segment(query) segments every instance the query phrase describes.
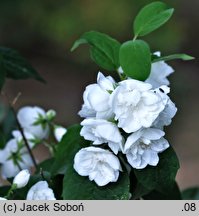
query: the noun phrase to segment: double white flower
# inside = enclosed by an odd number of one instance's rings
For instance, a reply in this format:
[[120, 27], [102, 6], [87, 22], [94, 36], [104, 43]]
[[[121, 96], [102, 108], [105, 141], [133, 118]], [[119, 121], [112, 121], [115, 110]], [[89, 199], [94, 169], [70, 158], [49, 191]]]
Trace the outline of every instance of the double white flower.
[[142, 169], [146, 167], [148, 165], [155, 166], [158, 164], [159, 160], [158, 153], [159, 153], [163, 151], [169, 147], [169, 144], [166, 139], [162, 137], [166, 134], [161, 130], [153, 128], [145, 128], [147, 129], [142, 129], [134, 133], [133, 133], [128, 137], [123, 150], [124, 154], [126, 154], [127, 159], [130, 165], [134, 168], [138, 169]]
[[92, 84], [87, 86], [83, 96], [84, 103], [81, 110], [79, 111], [79, 115], [82, 117], [86, 117], [86, 118], [90, 117], [94, 117], [102, 119], [108, 119], [112, 117], [113, 115], [109, 102], [110, 94], [114, 89], [115, 81], [110, 76], [106, 77], [100, 72], [99, 71], [97, 78], [97, 84]]
[[94, 146], [95, 145], [99, 145], [104, 143], [108, 143], [108, 145], [112, 151], [116, 154], [118, 153], [118, 151], [122, 150], [123, 146], [124, 140], [116, 124], [113, 123], [106, 120], [100, 119], [96, 119], [90, 118], [82, 121], [81, 124], [83, 127], [81, 130], [80, 135], [84, 137], [87, 140], [93, 141]]
[[47, 182], [45, 181], [40, 181], [38, 182], [34, 185], [32, 186], [28, 192], [26, 200], [56, 200], [56, 198], [55, 198], [53, 190], [50, 188], [49, 187]]
[[79, 175], [84, 176], [89, 176], [90, 181], [95, 181], [98, 186], [104, 186], [111, 182], [116, 182], [118, 179], [119, 175], [119, 171], [123, 170], [122, 169], [120, 163], [118, 159], [114, 154], [107, 150], [105, 150], [101, 148], [91, 147], [81, 149], [75, 156], [74, 161], [74, 168]]
[[120, 82], [119, 85], [111, 95], [110, 99], [110, 103], [113, 111], [115, 115], [115, 120], [118, 120], [118, 127], [123, 129], [127, 133], [131, 133], [136, 131], [142, 128], [142, 127], [147, 128], [151, 126], [160, 113], [165, 108], [165, 104], [160, 96], [152, 91], [152, 86], [143, 82], [136, 80], [131, 79]]

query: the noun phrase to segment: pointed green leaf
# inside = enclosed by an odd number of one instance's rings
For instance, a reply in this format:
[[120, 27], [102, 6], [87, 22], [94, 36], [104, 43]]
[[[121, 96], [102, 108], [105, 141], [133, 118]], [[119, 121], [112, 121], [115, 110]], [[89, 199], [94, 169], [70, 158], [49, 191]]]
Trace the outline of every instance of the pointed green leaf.
[[147, 189], [152, 190], [156, 190], [162, 193], [163, 193], [168, 190], [172, 187], [175, 181], [176, 174], [179, 168], [179, 162], [177, 156], [171, 146], [170, 148], [165, 151], [164, 152], [159, 154], [159, 158], [160, 158], [158, 165], [153, 167], [154, 166], [148, 166], [144, 169], [139, 170], [135, 169], [134, 172], [138, 181], [141, 184]]
[[101, 187], [98, 186], [95, 182], [91, 182], [88, 178], [89, 177], [83, 177], [77, 174], [73, 167], [74, 166], [70, 166], [66, 171], [63, 182], [63, 194], [62, 192], [63, 199], [70, 200], [125, 200], [129, 199], [129, 177], [127, 173], [126, 172], [120, 173], [120, 175], [118, 181], [113, 183], [109, 183], [108, 185]]
[[120, 65], [119, 64], [119, 55], [120, 43], [116, 40], [105, 34], [98, 32], [94, 31], [90, 31], [83, 34], [81, 38], [76, 41], [71, 49], [71, 51], [73, 51], [82, 44], [86, 44], [86, 43], [90, 45], [90, 52], [92, 60], [97, 64], [104, 69], [111, 71], [117, 70]]
[[134, 23], [134, 33], [136, 37], [138, 36], [142, 36], [146, 35], [155, 30], [161, 26], [169, 20], [172, 15], [174, 11], [174, 9], [168, 9], [166, 4], [162, 2], [153, 2], [143, 8], [136, 17]]
[[195, 58], [189, 55], [185, 54], [174, 54], [172, 55], [160, 57], [157, 57], [152, 60], [153, 63], [161, 61], [168, 61], [172, 60], [179, 59], [186, 61], [192, 60], [195, 59]]
[[22, 57], [18, 52], [12, 49], [3, 47], [0, 47], [0, 54], [3, 58], [3, 62], [4, 68], [6, 72], [7, 77], [9, 78], [18, 80], [19, 79], [23, 79], [32, 78], [42, 82], [46, 82], [44, 80], [35, 70], [27, 61], [27, 60]]
[[141, 40], [136, 40], [132, 41], [128, 41], [121, 45], [119, 56], [120, 62], [120, 64], [125, 74], [129, 77], [139, 80], [143, 81], [147, 79], [150, 73], [151, 67], [151, 56], [150, 49], [147, 43]]

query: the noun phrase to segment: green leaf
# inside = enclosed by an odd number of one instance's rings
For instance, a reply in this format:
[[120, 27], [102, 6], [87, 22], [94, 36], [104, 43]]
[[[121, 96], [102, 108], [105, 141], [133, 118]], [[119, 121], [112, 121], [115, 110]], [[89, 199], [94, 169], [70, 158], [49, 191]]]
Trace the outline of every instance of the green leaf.
[[178, 186], [176, 182], [173, 182], [172, 187], [170, 187], [166, 190], [163, 192], [165, 193], [154, 190], [152, 191], [146, 195], [143, 196], [143, 199], [148, 200], [180, 200], [182, 199], [180, 191]]
[[1, 118], [2, 123], [1, 121], [0, 127], [0, 131], [3, 133], [6, 140], [7, 141], [11, 138], [12, 134], [12, 132], [15, 128], [16, 130], [16, 120], [14, 115], [11, 109], [6, 109], [4, 115], [2, 120]]
[[63, 199], [70, 200], [125, 200], [129, 199], [129, 178], [127, 173], [125, 172], [120, 174], [119, 178], [117, 182], [108, 184], [107, 186], [99, 187], [95, 182], [91, 182], [88, 178], [89, 177], [83, 177], [77, 174], [72, 165], [66, 170], [65, 176], [63, 182]]
[[141, 10], [136, 17], [134, 23], [134, 31], [135, 37], [139, 36], [143, 36], [146, 35], [155, 30], [161, 26], [169, 20], [172, 15], [174, 11], [174, 9], [168, 9], [166, 4], [162, 2], [154, 2], [147, 5], [142, 9]]
[[90, 46], [90, 52], [92, 60], [101, 67], [109, 71], [113, 71], [118, 69], [120, 65], [119, 64], [119, 55], [120, 43], [116, 40], [105, 34], [98, 32], [94, 31], [90, 31], [83, 34], [81, 38], [76, 41], [71, 49], [71, 51], [73, 51], [82, 44], [89, 44]]
[[157, 166], [153, 167], [154, 166], [148, 166], [144, 169], [139, 170], [135, 169], [134, 168], [134, 172], [138, 181], [141, 184], [147, 189], [152, 190], [156, 190], [162, 193], [163, 193], [173, 187], [174, 184], [177, 171], [179, 168], [179, 162], [177, 156], [171, 146], [170, 148], [165, 151], [159, 155], [160, 160]]
[[90, 145], [90, 142], [85, 140], [80, 135], [81, 126], [79, 125], [73, 125], [67, 129], [67, 133], [64, 136], [61, 141], [58, 145], [57, 151], [55, 155], [55, 161], [52, 165], [51, 173], [54, 175], [58, 174], [64, 174], [66, 171], [67, 167], [73, 164], [73, 159], [78, 150], [82, 148], [86, 147]]
[[6, 74], [6, 72], [4, 68], [3, 62], [3, 58], [1, 54], [0, 55], [0, 91], [1, 91], [3, 86], [5, 82]]
[[189, 188], [183, 191], [182, 192], [182, 196], [183, 200], [199, 200], [199, 188], [197, 187], [191, 187], [193, 188]]
[[127, 76], [132, 78], [135, 79], [143, 81], [147, 79], [150, 73], [151, 67], [151, 56], [150, 49], [147, 43], [141, 40], [135, 40], [133, 41], [128, 41], [123, 44], [122, 45], [120, 49], [119, 56], [121, 66], [124, 72]]
[[12, 49], [3, 47], [0, 47], [0, 55], [4, 58], [2, 59], [4, 67], [7, 77], [9, 78], [18, 80], [19, 79], [23, 79], [32, 78], [42, 82], [46, 82], [44, 80], [35, 70], [27, 61], [27, 60], [20, 56], [18, 52]]
[[189, 55], [185, 54], [175, 54], [171, 55], [162, 57], [157, 57], [152, 60], [153, 63], [161, 61], [168, 61], [176, 59], [180, 59], [186, 61], [187, 61], [195, 59], [195, 58]]

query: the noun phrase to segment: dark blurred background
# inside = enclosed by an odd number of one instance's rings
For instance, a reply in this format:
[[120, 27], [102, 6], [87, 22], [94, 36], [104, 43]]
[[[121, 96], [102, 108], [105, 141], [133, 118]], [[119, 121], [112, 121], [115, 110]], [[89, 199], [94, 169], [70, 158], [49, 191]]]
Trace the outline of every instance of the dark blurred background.
[[[51, 0], [0, 0], [0, 46], [4, 46], [16, 49], [28, 60], [47, 82], [47, 84], [42, 84], [32, 80], [24, 81], [7, 81], [4, 90], [10, 98], [14, 98], [18, 92], [22, 92], [17, 108], [27, 105], [37, 105], [47, 109], [54, 109], [58, 112], [57, 123], [67, 126], [81, 121], [77, 114], [82, 102], [82, 93], [87, 84], [95, 82], [97, 73], [99, 69], [89, 58], [88, 48], [83, 46], [73, 53], [69, 52], [74, 41], [83, 33], [90, 30], [97, 30], [108, 34], [122, 42], [132, 38], [132, 22], [139, 9], [146, 4], [152, 2], [147, 0], [63, 0], [56, 1]], [[195, 0], [167, 0], [163, 1], [176, 9], [173, 17], [168, 23], [158, 30], [144, 38], [151, 46], [153, 51], [160, 50], [163, 55], [184, 52], [196, 57], [196, 60], [189, 62], [174, 61], [170, 63], [175, 68], [176, 72], [170, 77], [171, 85], [171, 96], [178, 108], [178, 112], [171, 126], [167, 128], [167, 138], [174, 147], [180, 160], [181, 168], [178, 174], [177, 179], [181, 188], [185, 188], [189, 186], [199, 186], [199, 143], [198, 139], [199, 129], [198, 123], [199, 119], [199, 98], [198, 94], [199, 90], [199, 64], [198, 60], [199, 54], [199, 44], [198, 40], [199, 28], [199, 16], [198, 12], [199, 6], [199, 1]], [[41, 158], [46, 153], [42, 153]]]

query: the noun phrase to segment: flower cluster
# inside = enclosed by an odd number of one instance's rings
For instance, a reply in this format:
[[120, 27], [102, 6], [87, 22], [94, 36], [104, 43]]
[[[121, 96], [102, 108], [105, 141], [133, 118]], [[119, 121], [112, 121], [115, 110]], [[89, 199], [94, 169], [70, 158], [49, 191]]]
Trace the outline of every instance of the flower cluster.
[[[130, 166], [136, 169], [144, 169], [147, 165], [156, 166], [160, 160], [158, 154], [169, 148], [169, 143], [164, 137], [164, 127], [170, 124], [172, 119], [178, 110], [167, 94], [170, 92], [169, 83], [167, 76], [171, 74], [173, 70], [169, 65], [162, 61], [161, 62], [153, 63], [150, 75], [145, 82], [129, 78], [121, 81], [117, 82], [110, 76], [105, 77], [100, 71], [97, 77], [97, 83], [93, 84], [87, 86], [83, 95], [84, 103], [79, 113], [81, 117], [86, 118], [81, 122], [82, 128], [80, 134], [84, 139], [92, 141], [92, 146], [82, 149], [75, 155], [74, 162], [74, 168], [79, 175], [84, 176], [89, 176], [90, 181], [94, 180], [99, 186], [103, 186], [111, 182], [117, 182], [119, 174], [122, 170], [118, 154], [125, 157]], [[121, 66], [118, 70], [120, 74], [123, 73]]]
[[[36, 106], [33, 107], [27, 106], [20, 109], [17, 114], [17, 118], [19, 123], [20, 124], [30, 149], [32, 149], [38, 144], [42, 143], [46, 143], [49, 138], [52, 129], [53, 135], [57, 142], [60, 142], [63, 136], [67, 130], [60, 126], [55, 125], [52, 121], [55, 118], [56, 114], [54, 110], [50, 110], [46, 112], [41, 108]], [[4, 179], [12, 177], [16, 175], [20, 170], [25, 169], [29, 169], [33, 166], [33, 162], [28, 152], [22, 133], [18, 130], [14, 130], [12, 133], [13, 138], [8, 141], [5, 146], [4, 149], [0, 150], [1, 175]]]

